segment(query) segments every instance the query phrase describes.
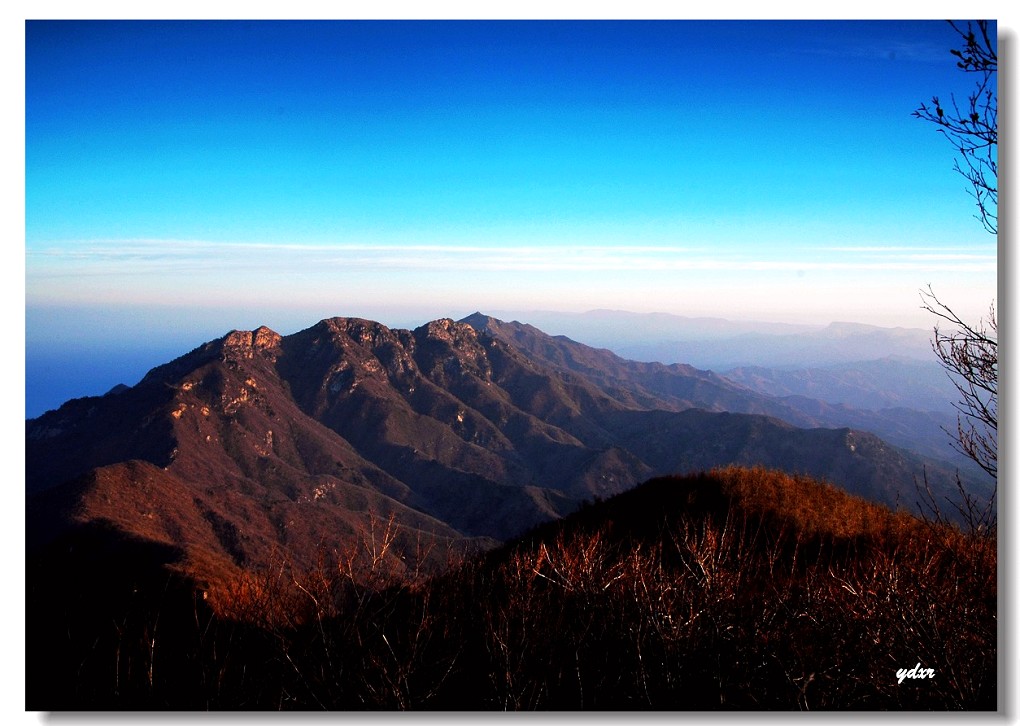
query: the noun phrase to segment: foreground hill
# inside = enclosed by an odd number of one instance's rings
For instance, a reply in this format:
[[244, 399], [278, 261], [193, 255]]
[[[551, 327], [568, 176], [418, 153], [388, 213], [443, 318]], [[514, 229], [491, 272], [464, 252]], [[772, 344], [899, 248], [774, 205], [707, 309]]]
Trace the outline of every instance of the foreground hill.
[[211, 581], [228, 581], [281, 555], [305, 568], [314, 564], [320, 544], [355, 538], [390, 522], [398, 536], [383, 557], [396, 572], [441, 566], [440, 552], [483, 547], [575, 510], [581, 502], [622, 492], [651, 476], [731, 464], [766, 465], [811, 475], [891, 505], [914, 503], [916, 483], [924, 474], [938, 496], [954, 490], [954, 472], [854, 429], [801, 429], [775, 417], [783, 407], [720, 377], [684, 366], [633, 363], [530, 328], [477, 315], [464, 322], [438, 320], [408, 332], [365, 320], [334, 317], [287, 337], [269, 330], [235, 331], [150, 372], [139, 384], [96, 398], [78, 399], [25, 424], [30, 545], [43, 545], [72, 528], [99, 523], [128, 537], [177, 548], [181, 571]]
[[469, 557], [433, 579], [393, 574], [371, 558], [358, 564], [359, 551], [377, 552], [390, 541], [382, 531], [328, 551], [307, 571], [282, 560], [252, 571], [225, 588], [195, 596], [195, 585], [162, 567], [173, 553], [151, 545], [111, 548], [103, 532], [94, 530], [72, 550], [40, 551], [29, 561], [28, 708], [353, 709], [524, 710], [542, 709], [799, 710], [996, 709], [996, 550], [994, 538], [888, 509], [813, 480], [760, 469], [729, 468], [691, 476], [660, 478], [545, 525], [484, 555]]

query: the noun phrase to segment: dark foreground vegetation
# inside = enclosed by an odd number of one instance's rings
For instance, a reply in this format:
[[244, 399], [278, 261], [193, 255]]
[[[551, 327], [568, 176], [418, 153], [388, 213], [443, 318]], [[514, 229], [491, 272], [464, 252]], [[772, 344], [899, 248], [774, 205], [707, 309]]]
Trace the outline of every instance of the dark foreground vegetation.
[[[891, 511], [819, 483], [759, 469], [727, 469], [696, 476], [658, 479], [541, 528], [484, 556], [464, 560], [439, 575], [391, 575], [385, 565], [397, 525], [384, 522], [355, 546], [322, 550], [319, 567], [300, 573], [283, 561], [222, 588], [204, 590], [179, 573], [178, 552], [121, 537], [96, 525], [30, 556], [28, 564], [27, 701], [28, 710], [95, 709], [634, 709], [996, 709], [996, 551], [994, 538]], [[896, 677], [919, 663], [935, 675], [925, 679]]]

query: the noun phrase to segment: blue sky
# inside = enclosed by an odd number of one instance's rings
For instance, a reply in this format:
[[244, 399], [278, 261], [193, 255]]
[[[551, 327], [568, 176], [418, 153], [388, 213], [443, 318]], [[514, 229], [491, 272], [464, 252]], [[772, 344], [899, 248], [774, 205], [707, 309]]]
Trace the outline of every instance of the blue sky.
[[949, 144], [910, 112], [933, 95], [964, 97], [972, 85], [948, 53], [958, 39], [944, 21], [354, 22], [29, 22], [25, 29], [25, 263], [27, 348], [73, 339], [70, 325], [116, 344], [119, 337], [176, 337], [196, 343], [233, 329], [267, 324], [287, 334], [331, 315], [360, 315], [399, 325], [487, 310], [607, 308], [797, 322], [853, 321], [929, 328], [917, 291], [930, 284], [963, 315], [982, 315], [996, 296], [996, 240], [981, 229]]

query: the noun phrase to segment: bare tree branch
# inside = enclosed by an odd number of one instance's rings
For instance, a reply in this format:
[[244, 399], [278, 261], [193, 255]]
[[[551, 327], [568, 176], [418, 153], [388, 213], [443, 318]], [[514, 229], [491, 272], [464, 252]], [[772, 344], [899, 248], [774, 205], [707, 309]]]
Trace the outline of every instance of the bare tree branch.
[[922, 103], [912, 115], [936, 124], [940, 132], [960, 153], [954, 165], [956, 171], [969, 181], [979, 213], [977, 217], [988, 232], [997, 234], [997, 54], [994, 36], [989, 34], [989, 22], [980, 19], [977, 23], [978, 33], [974, 32], [972, 24], [968, 23], [966, 29], [950, 23], [966, 44], [963, 49], [954, 49], [949, 52], [959, 59], [957, 65], [962, 71], [979, 75], [976, 87], [962, 107], [951, 94], [949, 104], [942, 103], [938, 96], [933, 97], [930, 106]]
[[997, 321], [994, 305], [990, 306], [988, 318], [975, 327], [962, 321], [955, 312], [936, 297], [929, 285], [928, 292], [922, 292], [923, 307], [941, 320], [950, 323], [948, 330], [942, 323], [935, 325], [932, 348], [957, 390], [960, 399], [953, 404], [958, 412], [957, 431], [949, 431], [956, 449], [976, 462], [994, 479], [997, 474], [997, 386], [998, 382]]
[[[943, 104], [936, 95], [930, 105], [922, 104], [912, 115], [936, 124], [940, 133], [960, 152], [954, 169], [967, 179], [979, 210], [978, 218], [988, 233], [997, 234], [997, 50], [994, 26], [984, 19], [963, 26], [949, 21], [963, 42], [963, 48], [949, 50], [961, 71], [978, 76], [976, 86], [962, 107], [952, 95], [949, 104]], [[927, 291], [921, 291], [922, 307], [937, 317], [932, 348], [957, 390], [960, 399], [953, 404], [958, 412], [956, 431], [948, 431], [955, 449], [973, 460], [993, 479], [997, 478], [998, 359], [997, 350], [997, 320], [994, 302], [990, 305], [988, 317], [974, 325], [966, 323], [947, 305], [939, 300], [929, 284]], [[974, 502], [965, 499], [966, 507], [977, 506]]]

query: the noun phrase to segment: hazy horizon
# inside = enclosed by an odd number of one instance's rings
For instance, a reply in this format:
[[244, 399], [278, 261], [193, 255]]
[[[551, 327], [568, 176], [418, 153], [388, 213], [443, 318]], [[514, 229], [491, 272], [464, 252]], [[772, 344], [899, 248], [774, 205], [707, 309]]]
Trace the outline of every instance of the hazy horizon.
[[[170, 309], [153, 308], [116, 311], [104, 308], [51, 309], [28, 307], [26, 317], [26, 418], [33, 418], [73, 398], [102, 395], [118, 384], [135, 385], [150, 369], [185, 354], [202, 344], [220, 338], [232, 330], [252, 330], [264, 324], [284, 336], [311, 327], [325, 317], [364, 317], [394, 328], [412, 329], [437, 318], [447, 317], [459, 320], [475, 312], [530, 324], [552, 335], [563, 334], [585, 344], [614, 349], [625, 355], [627, 342], [664, 322], [684, 320], [729, 323], [740, 328], [755, 328], [764, 333], [782, 331], [790, 333], [818, 331], [835, 324], [855, 321], [832, 321], [827, 324], [787, 324], [777, 321], [725, 318], [611, 310], [567, 311], [466, 309], [438, 315], [414, 315], [410, 310], [362, 310], [362, 314], [340, 312], [304, 320], [300, 312], [286, 311], [263, 316], [247, 311], [218, 310], [196, 319], [195, 315], [175, 317]], [[570, 320], [598, 322], [602, 313], [639, 317], [644, 326], [630, 329], [631, 336], [619, 336], [618, 346], [605, 338], [620, 329], [605, 325], [602, 334], [592, 335], [585, 328], [570, 324]], [[665, 327], [659, 335], [648, 335], [649, 345], [697, 336], [675, 336]], [[726, 339], [734, 334], [721, 329], [718, 335]], [[231, 320], [246, 322], [232, 325]], [[697, 360], [684, 361], [699, 365]]]

